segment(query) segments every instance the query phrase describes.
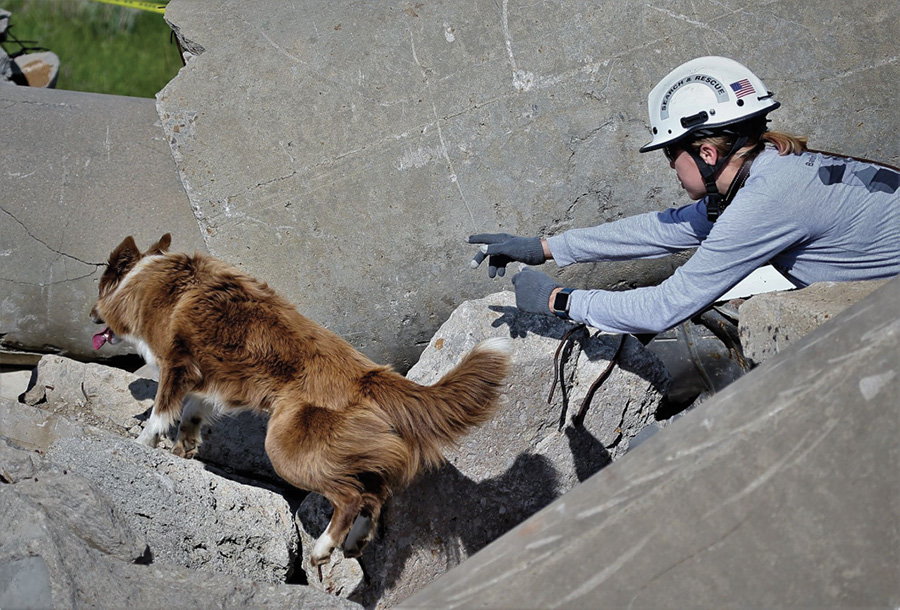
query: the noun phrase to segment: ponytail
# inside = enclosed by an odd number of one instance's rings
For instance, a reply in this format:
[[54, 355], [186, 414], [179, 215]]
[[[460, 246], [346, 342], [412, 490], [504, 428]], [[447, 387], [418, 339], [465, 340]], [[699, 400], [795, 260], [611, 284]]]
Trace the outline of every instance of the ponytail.
[[805, 137], [800, 137], [782, 132], [772, 131], [766, 131], [761, 135], [760, 140], [766, 143], [771, 143], [778, 151], [779, 155], [785, 156], [791, 154], [798, 155], [804, 152], [808, 149], [807, 145], [808, 139]]

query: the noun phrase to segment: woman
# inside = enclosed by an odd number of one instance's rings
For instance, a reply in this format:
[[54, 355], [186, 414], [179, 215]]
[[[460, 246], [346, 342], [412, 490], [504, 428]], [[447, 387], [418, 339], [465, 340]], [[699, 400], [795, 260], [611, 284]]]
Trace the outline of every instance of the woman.
[[757, 267], [769, 262], [798, 287], [821, 281], [844, 281], [886, 278], [900, 274], [900, 172], [876, 163], [806, 150], [806, 139], [766, 130], [766, 115], [779, 106], [758, 77], [740, 63], [723, 57], [703, 57], [679, 66], [657, 84], [648, 97], [652, 139], [640, 152], [662, 149], [681, 183], [694, 203], [675, 209], [638, 215], [591, 228], [571, 230], [547, 239], [518, 237], [505, 234], [470, 235], [469, 242], [484, 244], [472, 262], [474, 268], [489, 256], [489, 276], [504, 275], [506, 263], [517, 260], [533, 266], [551, 259], [562, 267], [577, 262], [613, 261], [664, 256], [684, 249], [698, 248], [692, 257], [661, 285], [620, 292], [565, 289], [544, 274], [527, 268], [512, 278], [520, 310], [557, 315], [610, 332], [655, 333], [671, 328], [709, 306]]

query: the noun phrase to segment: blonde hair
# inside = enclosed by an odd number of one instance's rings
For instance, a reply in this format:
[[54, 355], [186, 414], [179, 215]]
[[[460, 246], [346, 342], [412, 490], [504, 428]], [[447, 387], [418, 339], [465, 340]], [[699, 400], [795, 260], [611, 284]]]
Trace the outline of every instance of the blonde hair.
[[772, 143], [778, 151], [780, 155], [784, 156], [789, 154], [798, 155], [808, 150], [808, 138], [804, 136], [796, 136], [787, 133], [774, 131], [767, 131], [762, 134], [760, 138], [762, 142]]
[[[767, 131], [764, 122], [759, 125], [759, 129], [750, 131], [748, 143], [733, 154], [738, 160], [753, 159], [764, 149], [766, 144], [772, 144], [782, 156], [791, 154], [798, 155], [808, 150], [806, 137], [775, 131]], [[689, 146], [698, 151], [703, 144], [710, 144], [715, 148], [720, 156], [729, 154], [738, 136], [734, 134], [724, 134], [700, 138], [691, 142]]]

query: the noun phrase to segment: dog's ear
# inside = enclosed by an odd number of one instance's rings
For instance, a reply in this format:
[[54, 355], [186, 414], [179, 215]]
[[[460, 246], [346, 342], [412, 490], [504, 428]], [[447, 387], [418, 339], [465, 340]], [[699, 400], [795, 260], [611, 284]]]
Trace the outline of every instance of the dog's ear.
[[159, 255], [163, 254], [168, 251], [171, 244], [171, 237], [170, 233], [166, 233], [154, 244], [150, 247], [146, 253], [148, 255]]
[[119, 275], [123, 275], [142, 257], [132, 236], [127, 236], [121, 243], [110, 255], [108, 263], [108, 268], [114, 271]]

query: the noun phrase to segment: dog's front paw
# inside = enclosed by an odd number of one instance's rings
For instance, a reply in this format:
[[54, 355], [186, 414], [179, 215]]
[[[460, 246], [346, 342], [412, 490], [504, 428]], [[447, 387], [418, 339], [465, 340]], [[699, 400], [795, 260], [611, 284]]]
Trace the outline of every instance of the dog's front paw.
[[153, 448], [154, 448], [158, 445], [159, 435], [155, 433], [148, 427], [146, 427], [137, 438], [136, 441], [140, 444]]

